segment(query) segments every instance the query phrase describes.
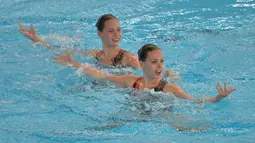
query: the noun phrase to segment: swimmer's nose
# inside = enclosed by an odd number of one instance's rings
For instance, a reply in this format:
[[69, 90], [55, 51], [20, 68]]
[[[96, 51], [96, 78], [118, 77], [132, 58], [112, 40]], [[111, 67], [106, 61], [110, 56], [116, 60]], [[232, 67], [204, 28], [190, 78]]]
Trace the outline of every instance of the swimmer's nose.
[[114, 32], [114, 36], [119, 37], [120, 37], [121, 33], [120, 31], [116, 30]]
[[162, 62], [158, 63], [157, 67], [158, 66], [160, 68], [164, 68], [164, 63], [160, 63]]

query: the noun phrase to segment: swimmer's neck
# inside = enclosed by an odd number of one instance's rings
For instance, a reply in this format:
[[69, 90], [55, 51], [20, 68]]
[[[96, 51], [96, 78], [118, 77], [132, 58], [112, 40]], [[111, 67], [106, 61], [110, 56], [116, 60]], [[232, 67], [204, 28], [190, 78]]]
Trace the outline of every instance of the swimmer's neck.
[[144, 78], [140, 81], [143, 83], [145, 89], [146, 88], [150, 89], [156, 87], [159, 83], [161, 79], [162, 78], [152, 78], [145, 76], [142, 77]]
[[117, 44], [117, 46], [109, 46], [103, 45], [103, 52], [105, 56], [110, 57], [114, 56], [119, 52], [120, 48]]

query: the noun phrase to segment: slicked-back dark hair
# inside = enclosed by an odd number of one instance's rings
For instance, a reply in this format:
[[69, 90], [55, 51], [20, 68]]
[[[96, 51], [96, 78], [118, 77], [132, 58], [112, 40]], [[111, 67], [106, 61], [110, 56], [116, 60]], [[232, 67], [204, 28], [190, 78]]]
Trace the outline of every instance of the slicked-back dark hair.
[[111, 14], [105, 14], [101, 16], [98, 20], [96, 24], [97, 30], [101, 32], [102, 32], [104, 28], [104, 24], [107, 20], [116, 19], [118, 20], [116, 17]]
[[160, 50], [160, 48], [154, 44], [146, 44], [142, 46], [138, 51], [138, 55], [139, 61], [143, 61], [143, 63], [146, 59], [148, 54], [148, 52], [155, 50]]

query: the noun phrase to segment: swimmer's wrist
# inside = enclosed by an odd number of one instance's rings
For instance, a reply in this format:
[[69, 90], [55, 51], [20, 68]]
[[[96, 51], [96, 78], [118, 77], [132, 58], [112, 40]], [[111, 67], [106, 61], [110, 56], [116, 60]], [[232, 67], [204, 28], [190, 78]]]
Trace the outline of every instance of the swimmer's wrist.
[[42, 40], [37, 36], [33, 37], [35, 38], [31, 38], [31, 39], [33, 42], [42, 44], [47, 43]]
[[84, 68], [84, 65], [79, 63], [80, 62], [73, 61], [72, 64], [72, 66], [76, 68], [76, 69], [83, 68]]
[[215, 98], [215, 102], [217, 102], [223, 99], [224, 98], [226, 97], [220, 95], [219, 93]]
[[203, 102], [218, 102], [224, 98], [223, 96], [219, 95], [217, 95], [217, 96], [209, 98], [205, 98], [204, 97]]
[[55, 47], [54, 47], [48, 43], [42, 40], [38, 37], [34, 38], [36, 39], [32, 39], [33, 41], [34, 42], [38, 44], [40, 44], [50, 49], [55, 49]]
[[50, 49], [55, 49], [55, 47], [54, 47], [48, 43], [44, 41], [41, 40], [38, 42]]

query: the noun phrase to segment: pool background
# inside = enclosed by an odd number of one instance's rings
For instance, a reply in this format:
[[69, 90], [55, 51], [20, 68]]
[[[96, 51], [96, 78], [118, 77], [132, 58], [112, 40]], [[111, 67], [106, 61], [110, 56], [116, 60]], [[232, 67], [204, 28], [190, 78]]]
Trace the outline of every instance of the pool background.
[[[118, 1], [114, 0], [102, 1], [89, 0], [85, 1], [78, 0], [74, 2], [62, 1], [30, 1], [21, 0], [9, 1], [1, 1], [0, 12], [0, 90], [0, 142], [7, 142], [218, 142], [254, 142], [255, 128], [254, 117], [255, 119], [254, 104], [255, 64], [254, 60], [255, 34], [254, 22], [255, 12], [253, 0], [234, 1], [230, 0], [218, 1], [187, 0], [173, 1], [160, 0], [140, 1], [128, 0]], [[212, 124], [208, 131], [193, 133], [176, 132], [167, 120], [151, 116], [146, 117], [147, 121], [143, 122], [136, 120], [142, 118], [139, 114], [127, 111], [122, 114], [118, 113], [122, 108], [128, 108], [122, 103], [126, 101], [127, 91], [113, 87], [95, 86], [88, 77], [78, 77], [72, 69], [62, 67], [55, 63], [51, 63], [51, 58], [56, 52], [50, 51], [39, 45], [34, 45], [18, 31], [17, 21], [22, 21], [28, 28], [30, 23], [34, 24], [39, 35], [55, 46], [62, 47], [73, 47], [81, 49], [98, 48], [102, 47], [99, 39], [96, 34], [95, 23], [99, 16], [105, 13], [111, 13], [119, 18], [123, 31], [122, 47], [134, 53], [145, 43], [155, 43], [163, 49], [166, 59], [166, 65], [179, 72], [184, 79], [176, 83], [182, 86], [187, 92], [197, 97], [216, 94], [215, 84], [219, 81], [225, 81], [238, 89], [231, 96], [216, 104], [197, 105], [177, 99], [175, 105], [178, 112], [191, 118], [199, 119], [201, 123]], [[125, 121], [126, 124], [118, 128], [92, 130], [90, 126], [98, 126], [114, 118]], [[88, 62], [88, 57], [75, 57], [81, 61]], [[127, 72], [131, 69], [119, 69]]]

